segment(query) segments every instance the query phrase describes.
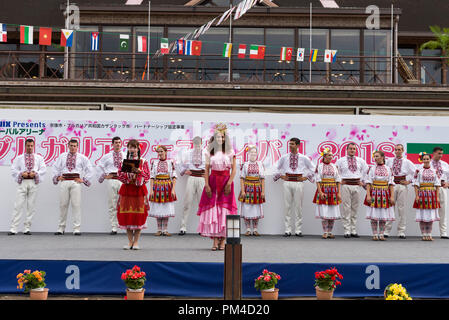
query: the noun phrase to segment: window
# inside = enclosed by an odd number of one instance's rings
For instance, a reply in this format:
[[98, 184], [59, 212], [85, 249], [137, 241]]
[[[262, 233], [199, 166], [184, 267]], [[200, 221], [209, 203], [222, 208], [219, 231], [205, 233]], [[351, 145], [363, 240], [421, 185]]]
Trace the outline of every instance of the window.
[[[267, 44], [265, 59], [265, 64], [266, 72], [265, 81], [271, 82], [275, 82], [279, 81], [284, 82], [295, 82], [295, 67], [296, 55], [294, 33], [294, 29], [266, 29], [266, 46]], [[282, 47], [292, 48], [292, 57], [290, 61], [285, 60], [281, 60], [281, 51]]]
[[391, 46], [390, 41], [390, 30], [364, 30], [364, 54], [365, 58], [364, 69], [365, 76], [364, 83], [389, 83], [391, 78], [391, 54], [390, 50]]
[[360, 83], [360, 58], [359, 60], [360, 52], [360, 30], [346, 30], [334, 29], [330, 31], [331, 36], [330, 45], [328, 49], [337, 50], [337, 60], [333, 63], [329, 64], [330, 77], [329, 79], [331, 83]]
[[233, 45], [237, 48], [234, 52], [238, 52], [238, 48], [240, 44], [246, 44], [246, 51], [245, 58], [234, 57], [232, 63], [233, 80], [237, 81], [260, 82], [264, 81], [264, 59], [250, 59], [250, 48], [251, 44], [260, 45], [264, 45], [264, 28], [233, 28]]
[[[326, 82], [327, 74], [327, 68], [326, 63], [323, 62], [324, 58], [324, 48], [328, 48], [329, 36], [329, 31], [326, 29], [313, 29], [311, 34], [309, 29], [299, 29], [298, 35], [299, 39], [298, 44], [299, 48], [305, 48], [305, 53], [304, 62], [299, 62], [298, 67], [299, 71], [298, 80], [300, 82], [310, 82], [310, 72], [312, 75], [312, 82], [319, 83]], [[311, 49], [318, 49], [318, 56], [316, 62], [309, 63], [310, 53]], [[310, 47], [310, 37], [312, 44]]]

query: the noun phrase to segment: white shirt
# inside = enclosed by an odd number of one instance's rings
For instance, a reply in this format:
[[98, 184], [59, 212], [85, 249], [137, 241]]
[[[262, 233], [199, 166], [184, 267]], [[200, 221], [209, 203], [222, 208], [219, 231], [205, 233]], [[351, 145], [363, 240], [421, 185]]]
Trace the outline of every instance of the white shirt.
[[187, 170], [203, 170], [205, 169], [206, 159], [206, 153], [207, 153], [203, 148], [200, 152], [201, 156], [201, 162], [200, 159], [196, 159], [194, 158], [195, 152], [194, 148], [186, 152], [183, 157], [181, 161], [182, 161], [180, 165], [180, 175], [183, 176]]
[[374, 181], [385, 181], [390, 185], [395, 185], [394, 181], [394, 177], [391, 170], [388, 166], [384, 165], [376, 165], [378, 164], [374, 165], [370, 168], [365, 180], [365, 183], [369, 184], [373, 184]]
[[[449, 164], [446, 162], [442, 160], [437, 161], [441, 164], [441, 167], [443, 172], [441, 176], [439, 177], [441, 181], [445, 181], [449, 180], [447, 178], [449, 175]], [[433, 168], [437, 174], [438, 175], [437, 169], [436, 169], [434, 160], [431, 160], [430, 163], [431, 168]]]
[[[311, 181], [313, 181], [314, 177], [315, 166], [308, 157], [303, 155], [299, 153], [294, 154], [292, 153], [288, 153], [280, 158], [277, 163], [276, 168], [276, 172], [273, 178], [276, 182], [282, 175], [289, 174], [301, 174], [306, 177]], [[296, 160], [297, 164], [296, 168], [294, 168], [295, 165], [291, 162]]]
[[[265, 178], [265, 174], [264, 167], [261, 161], [256, 161], [254, 162], [250, 161], [246, 161], [241, 167], [240, 174], [240, 178], [245, 178], [249, 176], [256, 177], [260, 177], [258, 178], [263, 179]], [[257, 174], [251, 170], [247, 170], [253, 168], [249, 168], [251, 163], [252, 167], [253, 166], [255, 165], [258, 172]]]
[[177, 178], [174, 161], [172, 159], [168, 159], [163, 161], [157, 159], [152, 162], [150, 172], [150, 179], [155, 179], [157, 175], [160, 175], [167, 174], [172, 178]]
[[356, 165], [357, 167], [355, 173], [350, 170], [349, 171], [348, 160], [348, 155], [337, 160], [336, 165], [339, 171], [340, 175], [342, 179], [364, 179], [369, 169], [369, 168], [366, 162], [362, 158], [354, 156], [356, 160]]
[[396, 176], [406, 176], [406, 180], [409, 181], [413, 181], [414, 175], [416, 171], [417, 168], [416, 168], [414, 163], [409, 160], [405, 157], [400, 158], [401, 166], [399, 173], [395, 173], [393, 167], [394, 163], [395, 158], [390, 158], [386, 159], [386, 165], [390, 168], [393, 175]]
[[[28, 172], [27, 167], [25, 163], [25, 154], [22, 154], [15, 159], [11, 167], [12, 175], [15, 181], [21, 184], [23, 179], [21, 173]], [[31, 171], [34, 171], [36, 174], [34, 179], [36, 184], [37, 184], [43, 181], [43, 178], [46, 172], [46, 166], [44, 162], [43, 157], [37, 154], [33, 153], [34, 161], [33, 167]]]
[[[102, 183], [107, 175], [111, 173], [117, 173], [119, 169], [120, 168], [116, 166], [114, 162], [114, 155], [115, 151], [112, 151], [105, 155], [99, 160], [97, 168], [97, 174], [99, 177], [99, 182]], [[124, 159], [126, 158], [126, 154], [124, 152], [120, 151], [117, 153], [121, 156], [120, 165]]]
[[324, 179], [335, 179], [335, 182], [341, 182], [341, 178], [337, 168], [335, 164], [329, 163], [330, 164], [319, 163], [317, 167], [316, 177], [315, 178], [316, 182], [321, 182], [323, 178]]
[[413, 185], [418, 186], [423, 183], [434, 183], [435, 186], [441, 186], [440, 180], [437, 175], [435, 171], [432, 167], [428, 169], [425, 169], [422, 167], [416, 171], [413, 183]]
[[73, 173], [77, 173], [83, 178], [85, 186], [90, 186], [91, 182], [90, 182], [94, 175], [94, 171], [93, 167], [91, 163], [87, 157], [80, 153], [76, 153], [76, 161], [74, 169], [71, 171], [66, 167], [67, 157], [69, 152], [65, 152], [58, 157], [55, 162], [53, 166], [53, 183], [56, 184], [58, 183], [58, 177], [64, 174]]

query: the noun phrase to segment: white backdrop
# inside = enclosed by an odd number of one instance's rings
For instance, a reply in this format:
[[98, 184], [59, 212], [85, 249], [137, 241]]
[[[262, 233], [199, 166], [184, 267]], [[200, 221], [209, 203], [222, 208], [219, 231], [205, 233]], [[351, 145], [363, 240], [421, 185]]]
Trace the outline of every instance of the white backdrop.
[[[447, 117], [418, 117], [406, 117], [322, 115], [283, 115], [258, 113], [158, 112], [70, 111], [30, 110], [1, 110], [0, 120], [37, 120], [54, 121], [64, 119], [72, 121], [83, 121], [95, 119], [99, 121], [122, 121], [137, 122], [147, 119], [152, 122], [191, 122], [190, 138], [199, 133], [204, 137], [210, 136], [210, 127], [203, 130], [197, 124], [222, 122], [227, 123], [231, 133], [238, 134], [238, 125], [271, 129], [269, 139], [277, 138], [281, 144], [278, 149], [282, 155], [287, 152], [286, 147], [288, 139], [295, 136], [304, 141], [303, 150], [316, 163], [319, 159], [318, 151], [328, 143], [341, 146], [351, 140], [359, 143], [361, 155], [371, 162], [370, 154], [383, 143], [390, 142], [383, 150], [390, 150], [391, 144], [412, 142], [421, 143], [445, 143], [449, 120]], [[110, 227], [107, 209], [106, 186], [95, 181], [90, 188], [83, 187], [82, 221], [81, 232], [110, 232]], [[284, 234], [284, 207], [282, 189], [282, 181], [273, 182], [271, 171], [274, 157], [268, 153], [263, 163], [267, 166], [266, 192], [267, 202], [264, 206], [265, 217], [259, 224], [259, 231], [263, 234]], [[59, 213], [59, 186], [55, 186], [51, 181], [51, 167], [48, 167], [45, 181], [40, 185], [32, 231], [39, 232], [56, 232]], [[0, 192], [3, 205], [0, 218], [0, 231], [9, 231], [16, 190], [16, 185], [11, 176], [10, 161], [5, 161], [6, 156], [0, 164]], [[312, 199], [316, 189], [316, 185], [305, 181], [303, 213], [303, 234], [322, 234], [321, 221], [314, 218], [315, 208]], [[169, 221], [169, 232], [178, 233], [182, 209], [183, 193], [187, 177], [179, 177], [176, 188], [178, 200], [175, 206], [177, 216]], [[407, 202], [407, 235], [420, 235], [412, 205], [415, 194], [410, 186]], [[362, 204], [359, 209], [358, 230], [361, 235], [371, 234], [369, 221], [365, 219], [365, 208]], [[199, 218], [194, 210], [190, 216], [187, 229], [187, 233], [196, 233]], [[254, 137], [244, 137], [234, 143], [239, 151], [244, 143], [255, 143]], [[156, 220], [149, 217], [148, 228], [143, 233], [154, 233], [156, 229]], [[335, 234], [343, 234], [342, 222], [337, 222], [334, 229]], [[69, 210], [66, 233], [72, 231], [72, 216]], [[238, 174], [234, 180], [236, 199], [240, 189]], [[150, 151], [145, 158], [154, 158], [157, 154]], [[374, 141], [373, 150], [367, 147], [367, 141]], [[437, 223], [435, 223], [433, 234], [439, 235]], [[393, 225], [392, 235], [396, 235], [396, 221]], [[123, 139], [133, 137], [120, 133]], [[179, 157], [174, 151], [169, 157]], [[361, 201], [365, 197], [363, 191]]]

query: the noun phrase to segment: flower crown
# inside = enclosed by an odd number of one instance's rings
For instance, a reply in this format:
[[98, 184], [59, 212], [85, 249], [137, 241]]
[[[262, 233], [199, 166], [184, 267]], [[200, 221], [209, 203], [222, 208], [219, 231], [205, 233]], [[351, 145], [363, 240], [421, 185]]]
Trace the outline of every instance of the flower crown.
[[322, 158], [323, 157], [328, 154], [331, 153], [331, 149], [329, 147], [325, 147], [321, 153]]
[[245, 152], [247, 152], [252, 149], [256, 149], [257, 152], [257, 146], [255, 145], [248, 145], [247, 147], [246, 145]]
[[418, 161], [421, 162], [422, 162], [422, 160], [423, 156], [429, 154], [425, 152], [420, 152], [419, 155]]
[[225, 133], [226, 129], [227, 131], [227, 126], [225, 124], [221, 123], [217, 124], [215, 127], [215, 131], [217, 131], [221, 133]]

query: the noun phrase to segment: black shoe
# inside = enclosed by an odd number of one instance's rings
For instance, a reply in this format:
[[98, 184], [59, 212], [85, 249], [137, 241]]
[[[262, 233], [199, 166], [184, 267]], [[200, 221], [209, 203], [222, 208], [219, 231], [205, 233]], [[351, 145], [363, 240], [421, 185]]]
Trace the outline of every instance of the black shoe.
[[301, 232], [299, 233], [295, 233], [295, 236], [299, 237], [303, 237], [303, 236]]
[[62, 235], [65, 233], [63, 232], [58, 232], [60, 231], [56, 232], [55, 231], [54, 235]]
[[359, 238], [360, 236], [359, 235], [355, 233], [356, 234], [351, 234], [350, 237]]
[[74, 232], [73, 235], [78, 236], [82, 235], [81, 234], [80, 232]]
[[283, 237], [287, 237], [291, 236], [291, 233], [287, 232], [283, 235]]
[[8, 235], [15, 235], [18, 233], [12, 232], [8, 232]]
[[389, 238], [389, 235], [385, 235], [384, 233], [384, 238]]
[[449, 237], [447, 236], [441, 236], [441, 239], [449, 239]]
[[344, 238], [349, 238], [352, 236], [349, 234], [344, 234]]
[[177, 234], [181, 236], [182, 236], [186, 234], [186, 232], [182, 230]]
[[25, 235], [29, 235], [33, 234], [29, 231], [22, 233]]
[[406, 239], [406, 236], [404, 235], [400, 235], [399, 238], [402, 239]]
[[117, 235], [117, 231], [112, 231], [111, 230], [110, 235]]

